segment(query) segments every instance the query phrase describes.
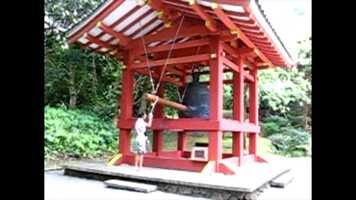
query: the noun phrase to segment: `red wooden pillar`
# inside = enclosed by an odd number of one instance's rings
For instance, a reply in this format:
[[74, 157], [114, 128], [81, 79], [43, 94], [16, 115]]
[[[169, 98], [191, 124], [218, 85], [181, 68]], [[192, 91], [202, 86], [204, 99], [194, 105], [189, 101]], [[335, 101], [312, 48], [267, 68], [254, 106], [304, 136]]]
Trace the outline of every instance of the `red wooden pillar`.
[[[221, 42], [218, 37], [213, 37], [211, 41], [211, 47], [212, 51], [215, 55], [210, 60], [210, 120], [215, 121], [220, 121], [223, 117], [223, 66], [221, 57], [223, 52], [222, 40]], [[218, 130], [214, 131], [209, 131], [209, 161], [215, 161], [215, 172], [219, 172], [219, 163], [222, 158], [222, 131]]]
[[[249, 97], [250, 110], [249, 119], [250, 123], [252, 123], [258, 126], [259, 125], [258, 114], [258, 82], [257, 67], [255, 66], [251, 72], [251, 74], [253, 77], [255, 81], [250, 83], [249, 86]], [[258, 133], [250, 133], [249, 136], [249, 153], [255, 155], [255, 159], [256, 158], [257, 150], [257, 145]]]
[[[152, 149], [156, 156], [158, 156], [161, 154], [163, 147], [163, 131], [161, 130], [157, 130], [153, 131], [153, 147]], [[157, 104], [154, 111], [154, 118], [163, 118], [164, 115], [163, 110], [163, 106], [159, 104]], [[158, 96], [163, 97], [164, 93], [164, 83], [161, 83], [159, 88], [158, 91]], [[154, 120], [153, 118], [153, 122], [154, 124]]]
[[[125, 54], [124, 58], [125, 58], [124, 62], [125, 66], [123, 70], [122, 79], [122, 90], [120, 102], [120, 118], [119, 120], [123, 121], [128, 120], [132, 118], [133, 108], [133, 72], [131, 69], [132, 57], [128, 51]], [[124, 155], [126, 155], [130, 153], [131, 138], [131, 129], [122, 129], [121, 127], [119, 135], [119, 152], [123, 154]]]
[[[242, 58], [237, 59], [237, 64], [239, 68], [239, 73], [235, 72], [233, 74], [233, 106], [233, 119], [238, 121], [240, 122], [244, 122], [244, 78], [243, 74], [244, 72]], [[233, 156], [236, 156], [240, 158], [239, 161], [239, 165], [242, 165], [243, 149], [244, 142], [243, 137], [244, 137], [243, 132], [239, 131], [240, 132], [233, 132], [233, 138], [232, 150]]]
[[187, 137], [186, 132], [182, 131], [180, 132], [178, 132], [177, 135], [177, 150], [181, 152], [185, 151], [187, 142], [185, 141], [187, 141]]

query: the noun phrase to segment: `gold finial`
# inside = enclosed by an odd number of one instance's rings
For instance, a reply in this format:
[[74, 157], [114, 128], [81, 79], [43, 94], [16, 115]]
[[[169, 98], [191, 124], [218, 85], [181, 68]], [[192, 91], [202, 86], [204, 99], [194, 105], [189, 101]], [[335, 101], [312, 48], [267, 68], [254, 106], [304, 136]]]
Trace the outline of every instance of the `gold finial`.
[[142, 6], [146, 4], [147, 2], [147, 0], [138, 0], [138, 2], [137, 2], [139, 6]]
[[255, 48], [254, 51], [258, 56], [260, 54], [257, 48]]
[[189, 0], [189, 5], [193, 5], [197, 2], [195, 0]]
[[209, 20], [205, 20], [205, 25], [206, 27], [210, 27], [211, 26], [211, 22]]
[[102, 23], [100, 22], [102, 21], [98, 21], [96, 25], [96, 27], [100, 27]]
[[172, 24], [169, 20], [168, 22], [165, 23], [165, 27], [168, 28], [170, 28]]
[[230, 32], [232, 35], [236, 35], [237, 38], [239, 38], [239, 31], [235, 30], [231, 30]]
[[161, 19], [163, 17], [164, 13], [163, 11], [159, 11], [157, 14], [159, 19]]
[[211, 3], [211, 8], [214, 10], [218, 8], [219, 7], [218, 3], [214, 2]]

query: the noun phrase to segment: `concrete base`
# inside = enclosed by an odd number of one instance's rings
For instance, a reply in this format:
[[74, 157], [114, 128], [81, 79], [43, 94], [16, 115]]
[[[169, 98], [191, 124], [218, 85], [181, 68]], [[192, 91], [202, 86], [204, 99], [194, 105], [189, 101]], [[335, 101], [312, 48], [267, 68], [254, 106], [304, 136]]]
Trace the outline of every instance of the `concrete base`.
[[253, 164], [245, 166], [239, 168], [236, 175], [226, 175], [214, 173], [215, 174], [204, 174], [193, 172], [144, 167], [140, 172], [136, 171], [133, 166], [126, 165], [114, 166], [108, 166], [104, 163], [98, 162], [72, 162], [65, 165], [64, 166], [66, 174], [71, 175], [75, 172], [83, 174], [90, 174], [98, 176], [102, 175], [108, 177], [101, 180], [105, 180], [113, 178], [127, 180], [134, 180], [137, 182], [142, 182], [156, 184], [160, 183], [163, 184], [169, 184], [194, 187], [200, 188], [230, 191], [250, 193], [267, 184], [272, 180], [289, 171], [289, 169], [282, 166], [272, 166], [271, 164], [261, 163]]

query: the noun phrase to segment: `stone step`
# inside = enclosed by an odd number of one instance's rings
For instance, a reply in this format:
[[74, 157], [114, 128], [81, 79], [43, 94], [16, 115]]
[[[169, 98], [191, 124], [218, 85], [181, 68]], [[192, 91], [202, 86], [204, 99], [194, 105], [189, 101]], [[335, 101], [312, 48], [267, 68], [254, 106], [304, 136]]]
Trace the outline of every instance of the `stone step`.
[[278, 177], [270, 182], [271, 187], [276, 187], [283, 188], [291, 182], [293, 181], [294, 177], [293, 172], [292, 174], [290, 170], [289, 172], [287, 172]]
[[125, 181], [113, 179], [111, 180], [104, 181], [105, 185], [106, 185], [109, 187], [121, 189], [132, 190], [134, 191], [147, 193], [152, 192], [157, 190], [157, 186], [155, 185], [146, 184], [134, 182], [129, 181]]

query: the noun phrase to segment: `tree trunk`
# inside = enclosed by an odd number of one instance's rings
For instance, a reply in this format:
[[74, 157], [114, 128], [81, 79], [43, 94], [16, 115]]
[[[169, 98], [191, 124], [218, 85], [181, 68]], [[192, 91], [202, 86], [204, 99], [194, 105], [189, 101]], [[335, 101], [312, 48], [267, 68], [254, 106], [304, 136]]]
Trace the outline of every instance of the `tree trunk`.
[[93, 56], [92, 62], [93, 72], [93, 80], [92, 84], [93, 82], [93, 87], [95, 96], [97, 96], [97, 87], [96, 89], [97, 84], [97, 80], [96, 67], [94, 53]]
[[74, 109], [76, 107], [77, 97], [76, 95], [74, 96], [71, 95], [70, 97], [69, 104], [69, 108]]
[[69, 70], [70, 68], [70, 72], [69, 77], [70, 75], [69, 93], [70, 97], [69, 102], [69, 108], [71, 108], [72, 109], [76, 107], [77, 99], [77, 94], [75, 86], [75, 73], [74, 66], [70, 65]]

